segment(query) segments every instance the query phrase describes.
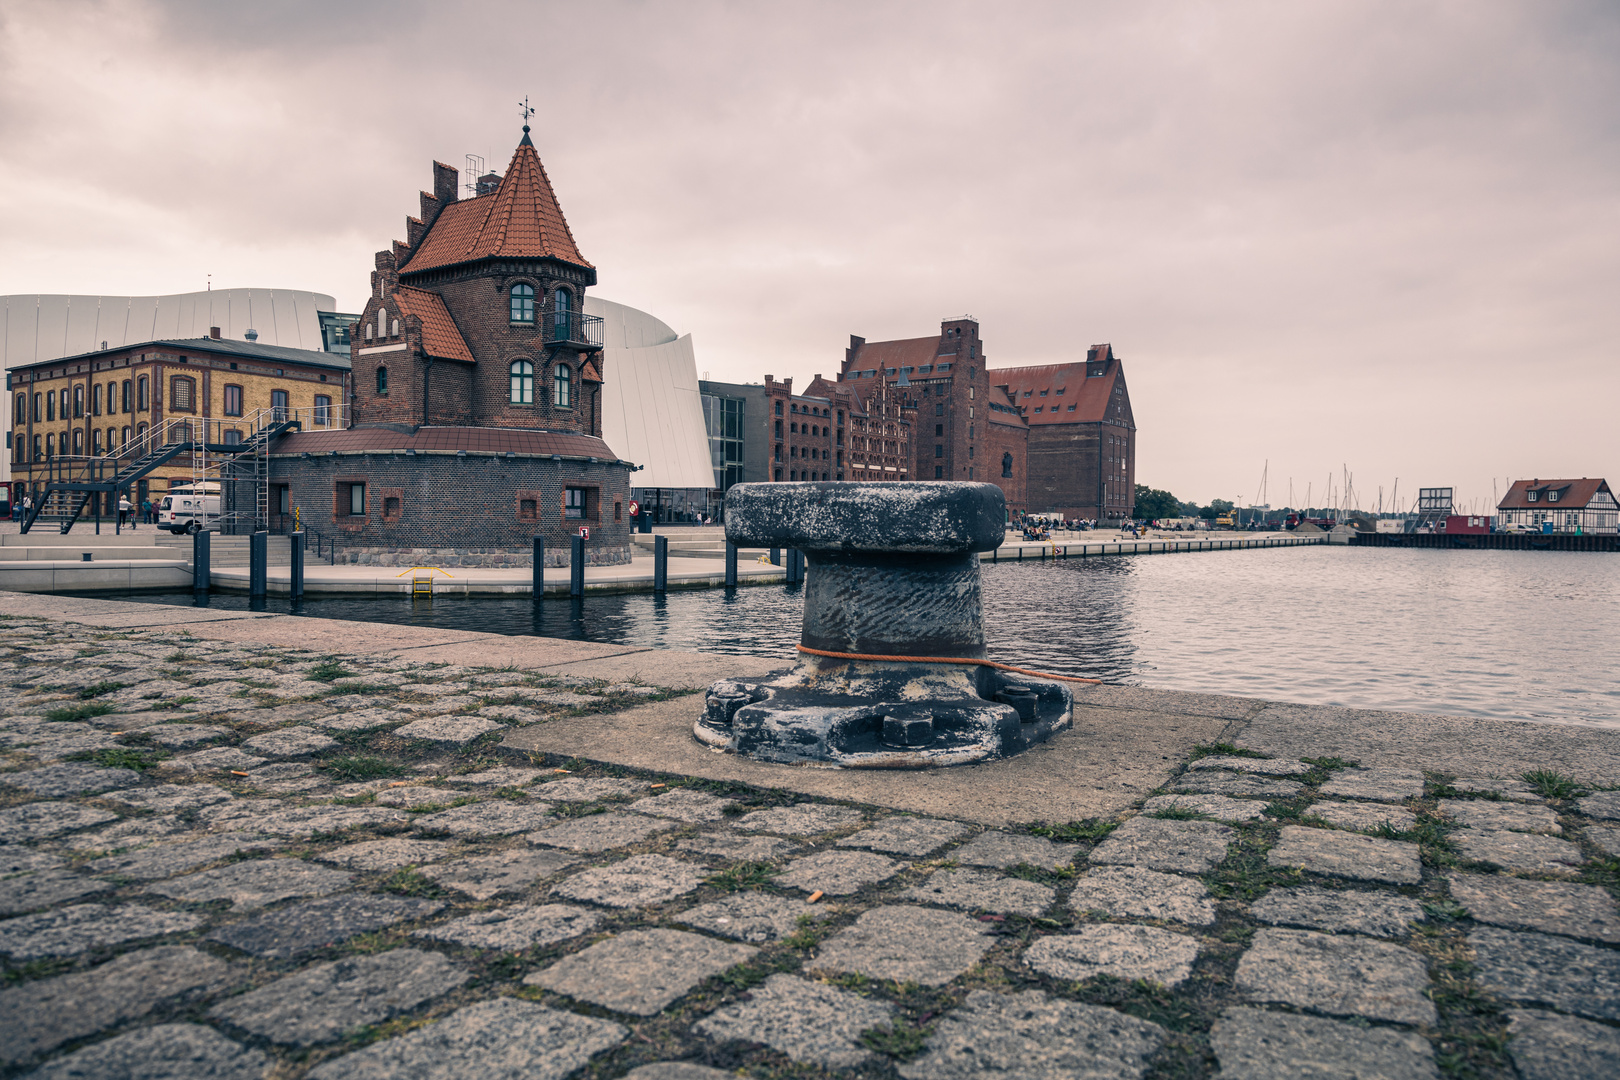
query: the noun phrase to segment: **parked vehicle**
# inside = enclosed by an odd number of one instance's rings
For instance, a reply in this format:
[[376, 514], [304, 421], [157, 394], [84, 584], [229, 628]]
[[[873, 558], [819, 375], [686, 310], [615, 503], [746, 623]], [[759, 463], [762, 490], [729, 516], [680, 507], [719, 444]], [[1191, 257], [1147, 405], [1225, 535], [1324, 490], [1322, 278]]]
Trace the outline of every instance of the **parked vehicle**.
[[176, 535], [199, 532], [204, 529], [216, 526], [221, 515], [221, 502], [217, 484], [206, 484], [196, 493], [189, 488], [171, 488], [170, 493], [163, 497], [157, 507], [158, 526]]

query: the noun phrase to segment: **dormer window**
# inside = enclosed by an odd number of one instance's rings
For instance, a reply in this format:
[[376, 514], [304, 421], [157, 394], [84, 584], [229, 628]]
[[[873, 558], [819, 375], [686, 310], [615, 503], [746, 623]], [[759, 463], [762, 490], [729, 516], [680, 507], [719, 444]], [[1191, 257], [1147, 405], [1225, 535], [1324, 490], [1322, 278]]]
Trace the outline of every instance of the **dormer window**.
[[1526, 493], [1526, 498], [1528, 502], [1533, 502], [1537, 501], [1538, 492], [1534, 490], [1528, 490]]
[[1560, 492], [1556, 490], [1552, 490], [1548, 492], [1548, 502], [1558, 501]]

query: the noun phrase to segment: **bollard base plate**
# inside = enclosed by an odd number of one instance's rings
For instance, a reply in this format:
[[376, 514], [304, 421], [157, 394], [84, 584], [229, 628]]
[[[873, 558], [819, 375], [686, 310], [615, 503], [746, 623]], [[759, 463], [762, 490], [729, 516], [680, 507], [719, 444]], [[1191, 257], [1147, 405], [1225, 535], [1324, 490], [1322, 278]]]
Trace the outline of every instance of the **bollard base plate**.
[[1072, 726], [1073, 697], [1064, 683], [1007, 675], [991, 668], [894, 662], [845, 662], [806, 658], [788, 673], [760, 684], [723, 680], [710, 686], [703, 715], [694, 725], [694, 737], [711, 748], [772, 762], [850, 768], [919, 769], [983, 762], [1012, 756]]

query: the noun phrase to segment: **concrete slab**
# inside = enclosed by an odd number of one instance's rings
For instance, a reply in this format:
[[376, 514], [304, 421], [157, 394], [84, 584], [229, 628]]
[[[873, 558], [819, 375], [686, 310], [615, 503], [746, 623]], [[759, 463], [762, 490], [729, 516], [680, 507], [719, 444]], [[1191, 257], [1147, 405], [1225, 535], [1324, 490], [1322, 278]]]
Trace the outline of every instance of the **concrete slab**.
[[1512, 776], [1535, 769], [1552, 769], [1588, 783], [1620, 784], [1620, 731], [1567, 725], [1291, 704], [1269, 704], [1240, 724], [1231, 741], [1242, 747], [1283, 757], [1337, 756], [1366, 766], [1429, 770], [1463, 776], [1477, 776], [1483, 773]]
[[[618, 713], [554, 721], [509, 732], [501, 746], [516, 753], [543, 752], [630, 767], [748, 783], [822, 797], [863, 802], [918, 813], [999, 825], [1041, 820], [1058, 822], [1116, 814], [1167, 781], [1171, 770], [1196, 744], [1220, 741], [1230, 721], [1220, 718], [1096, 708], [1076, 708], [1075, 728], [1013, 759], [978, 765], [924, 771], [844, 770], [770, 764], [713, 752], [696, 742], [691, 729], [701, 703], [694, 696], [649, 704]], [[644, 678], [655, 683], [675, 676], [658, 670], [659, 663], [683, 654], [655, 653], [647, 656]]]

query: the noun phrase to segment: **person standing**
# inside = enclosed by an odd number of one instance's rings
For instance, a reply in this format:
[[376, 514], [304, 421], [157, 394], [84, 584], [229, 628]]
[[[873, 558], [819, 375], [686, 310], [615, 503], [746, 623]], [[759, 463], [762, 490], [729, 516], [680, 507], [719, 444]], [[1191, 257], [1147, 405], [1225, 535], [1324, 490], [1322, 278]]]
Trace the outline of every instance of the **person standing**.
[[152, 504], [149, 497], [142, 500], [142, 514], [147, 523], [153, 523], [153, 513]]
[[119, 496], [118, 505], [118, 524], [120, 528], [128, 524], [133, 528], [136, 527], [129, 522], [129, 517], [132, 507], [128, 497], [127, 492], [121, 492]]

